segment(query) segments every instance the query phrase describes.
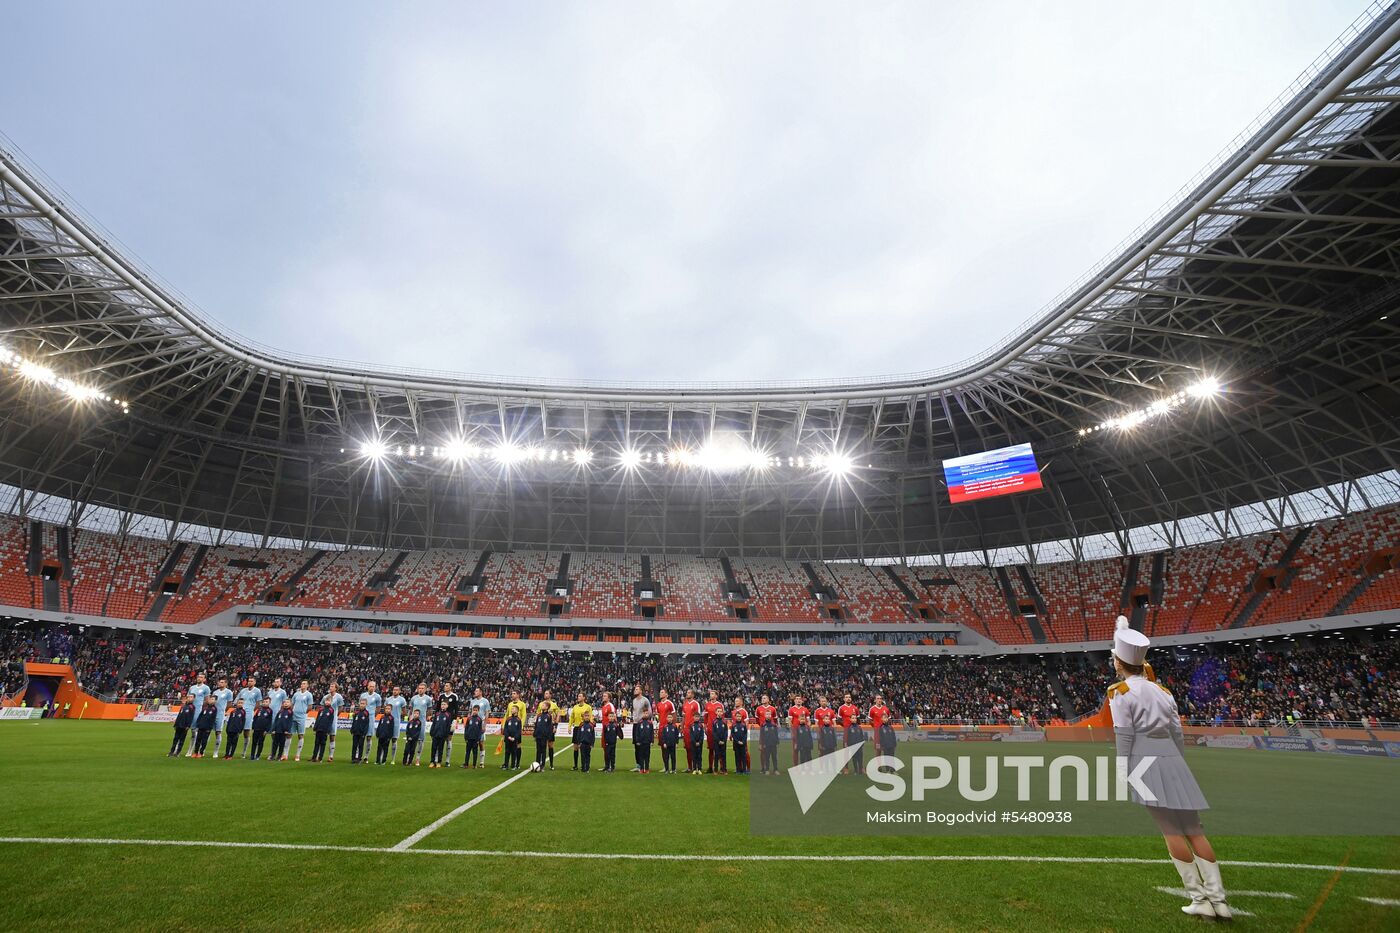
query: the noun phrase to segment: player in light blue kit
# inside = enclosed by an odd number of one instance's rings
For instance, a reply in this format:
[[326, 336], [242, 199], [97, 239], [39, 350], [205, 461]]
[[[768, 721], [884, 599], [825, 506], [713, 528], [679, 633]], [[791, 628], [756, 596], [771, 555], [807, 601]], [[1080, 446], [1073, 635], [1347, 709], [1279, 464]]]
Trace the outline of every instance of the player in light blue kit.
[[[215, 701], [215, 723], [213, 733], [213, 748], [217, 750], [221, 747], [221, 738], [224, 728], [228, 705], [234, 700], [234, 693], [228, 686], [227, 678], [221, 678], [217, 681], [218, 687], [211, 694]], [[218, 755], [216, 750], [213, 757], [217, 759]]]
[[328, 692], [322, 697], [322, 704], [329, 702], [335, 714], [332, 718], [330, 726], [330, 748], [327, 762], [333, 762], [339, 713], [345, 702], [345, 697], [338, 692], [338, 683], [332, 682], [328, 688]]
[[403, 711], [407, 705], [407, 699], [402, 695], [401, 688], [395, 684], [391, 689], [391, 695], [385, 699], [384, 704], [394, 723], [394, 728], [390, 760], [391, 764], [398, 762], [397, 751], [398, 740], [403, 731], [404, 725]]
[[[315, 697], [309, 690], [309, 682], [302, 679], [298, 690], [291, 696], [293, 717], [292, 730], [293, 734], [297, 735], [297, 746], [295, 752], [295, 760], [299, 762], [307, 731], [309, 710], [315, 705]], [[282, 760], [287, 760], [288, 749], [284, 748]]]
[[[370, 738], [372, 738], [376, 725], [376, 715], [379, 707], [383, 701], [383, 697], [377, 690], [377, 682], [371, 679], [367, 684], [366, 690], [360, 694], [358, 699], [364, 702], [369, 715]], [[359, 762], [366, 765], [370, 764], [370, 756], [366, 753]]]
[[241, 757], [246, 758], [252, 730], [251, 725], [253, 716], [263, 697], [262, 691], [257, 685], [256, 678], [250, 676], [246, 679], [245, 686], [237, 693], [237, 700], [242, 704], [245, 711], [245, 727], [242, 735], [243, 737]]
[[[410, 700], [410, 708], [420, 713], [420, 720], [426, 723], [430, 712], [434, 709], [433, 699], [428, 692], [427, 683], [420, 683], [417, 687], [414, 695]], [[421, 766], [421, 759], [422, 747], [427, 741], [425, 737], [420, 743], [415, 753], [414, 766]]]
[[[469, 710], [477, 713], [480, 717], [483, 731], [491, 713], [491, 705], [488, 699], [484, 697], [483, 690], [479, 687], [474, 689], [474, 696], [469, 702]], [[476, 768], [481, 769], [485, 768], [485, 744], [483, 735], [481, 752], [478, 756], [478, 761]], [[468, 767], [464, 762], [463, 767]]]
[[[196, 675], [196, 682], [186, 692], [190, 698], [190, 704], [196, 715], [203, 709], [206, 698], [210, 695], [211, 690], [207, 683], [206, 676], [203, 672]], [[190, 751], [185, 754], [187, 758], [193, 756], [193, 742], [190, 747]]]
[[274, 716], [276, 711], [280, 711], [282, 707], [282, 701], [288, 698], [288, 694], [283, 687], [283, 682], [281, 677], [273, 679], [272, 685], [266, 692], [265, 698], [270, 701], [270, 706], [274, 711]]

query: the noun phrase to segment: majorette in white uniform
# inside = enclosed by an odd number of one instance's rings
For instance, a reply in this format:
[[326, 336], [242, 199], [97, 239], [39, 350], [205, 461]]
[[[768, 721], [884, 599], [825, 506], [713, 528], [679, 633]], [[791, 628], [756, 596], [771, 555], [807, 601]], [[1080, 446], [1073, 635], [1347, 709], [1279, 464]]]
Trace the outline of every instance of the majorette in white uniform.
[[[1184, 757], [1184, 741], [1179, 712], [1173, 695], [1167, 688], [1140, 675], [1131, 675], [1109, 688], [1108, 695], [1118, 756], [1126, 760], [1127, 771], [1132, 774], [1146, 757], [1156, 758], [1138, 778], [1155, 800], [1145, 800], [1135, 786], [1130, 790], [1133, 801], [1148, 806], [1164, 836], [1204, 836], [1197, 812], [1209, 806]], [[1195, 855], [1192, 861], [1171, 858], [1192, 901], [1181, 910], [1195, 916], [1231, 919], [1232, 913], [1227, 904], [1218, 864]], [[1124, 664], [1137, 668], [1144, 667], [1150, 640], [1140, 632], [1130, 628], [1126, 617], [1118, 616], [1112, 653]]]
[[[1154, 796], [1154, 800], [1145, 800], [1135, 786], [1131, 788], [1132, 800], [1140, 804], [1177, 810], [1197, 811], [1207, 809], [1209, 805], [1184, 758], [1184, 738], [1175, 699], [1168, 689], [1139, 675], [1133, 675], [1109, 688], [1109, 700], [1118, 756], [1126, 759], [1131, 774], [1145, 758], [1152, 757], [1156, 759], [1141, 776], [1141, 781]], [[1149, 641], [1142, 633], [1128, 628], [1116, 632], [1114, 653], [1126, 664], [1143, 665]]]

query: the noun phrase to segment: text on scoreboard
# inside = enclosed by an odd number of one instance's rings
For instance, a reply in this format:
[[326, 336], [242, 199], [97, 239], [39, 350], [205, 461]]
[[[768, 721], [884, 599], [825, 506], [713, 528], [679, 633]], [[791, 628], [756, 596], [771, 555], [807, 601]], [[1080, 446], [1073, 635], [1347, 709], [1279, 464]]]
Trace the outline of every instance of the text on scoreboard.
[[942, 461], [951, 503], [956, 503], [1043, 488], [1031, 443], [1013, 446]]

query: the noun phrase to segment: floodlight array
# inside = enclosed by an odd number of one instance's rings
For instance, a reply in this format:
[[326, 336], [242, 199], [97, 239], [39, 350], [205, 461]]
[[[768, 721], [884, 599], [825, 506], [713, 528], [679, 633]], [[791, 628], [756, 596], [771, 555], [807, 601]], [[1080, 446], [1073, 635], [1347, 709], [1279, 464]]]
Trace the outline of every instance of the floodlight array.
[[79, 383], [59, 374], [51, 368], [28, 358], [0, 344], [0, 368], [8, 369], [28, 382], [49, 387], [78, 402], [109, 405], [123, 413], [129, 411], [129, 404], [124, 400], [116, 398], [96, 387]]
[[1111, 430], [1126, 431], [1175, 411], [1191, 400], [1201, 400], [1218, 395], [1223, 388], [1220, 382], [1213, 377], [1206, 377], [1194, 384], [1172, 395], [1161, 398], [1148, 405], [1106, 420], [1092, 427], [1082, 428], [1078, 431], [1079, 437], [1102, 431]]
[[711, 442], [697, 447], [678, 446], [658, 449], [623, 448], [601, 453], [587, 447], [564, 448], [507, 441], [481, 444], [459, 438], [435, 445], [392, 443], [384, 440], [366, 440], [341, 450], [371, 461], [435, 461], [453, 464], [473, 462], [492, 463], [507, 467], [531, 464], [549, 463], [579, 467], [610, 466], [630, 472], [651, 469], [693, 470], [713, 473], [760, 472], [783, 467], [823, 472], [836, 476], [849, 474], [857, 467], [850, 453], [836, 450], [789, 456], [779, 456], [743, 445]]

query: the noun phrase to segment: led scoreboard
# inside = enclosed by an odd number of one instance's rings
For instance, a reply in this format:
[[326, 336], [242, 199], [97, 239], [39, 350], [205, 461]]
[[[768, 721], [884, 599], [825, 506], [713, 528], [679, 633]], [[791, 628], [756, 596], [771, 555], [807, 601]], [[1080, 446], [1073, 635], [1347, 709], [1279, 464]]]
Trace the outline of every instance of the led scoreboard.
[[1031, 444], [1028, 443], [942, 461], [951, 504], [1043, 488], [1040, 475]]

